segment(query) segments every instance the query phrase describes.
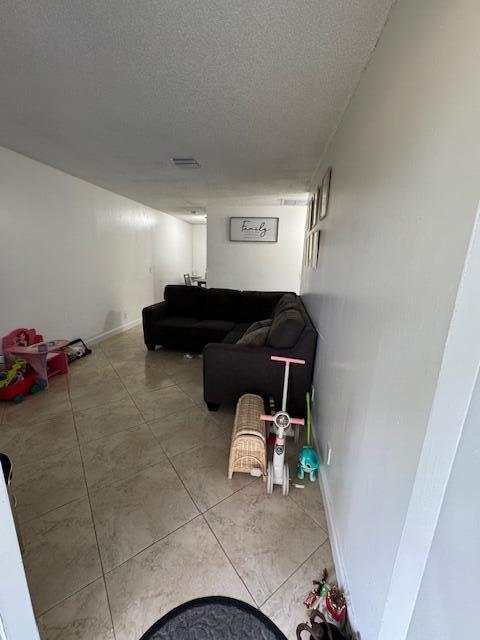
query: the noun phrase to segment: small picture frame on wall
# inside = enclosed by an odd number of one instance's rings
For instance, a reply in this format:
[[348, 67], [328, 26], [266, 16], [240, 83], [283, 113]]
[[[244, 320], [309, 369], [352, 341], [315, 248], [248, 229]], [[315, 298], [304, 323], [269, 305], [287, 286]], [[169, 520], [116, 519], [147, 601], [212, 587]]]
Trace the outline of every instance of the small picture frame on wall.
[[312, 214], [312, 221], [311, 230], [315, 227], [319, 220], [319, 201], [320, 191], [321, 190], [317, 189], [313, 197]]
[[312, 270], [313, 269], [315, 268], [314, 264], [315, 252], [315, 233], [311, 233], [311, 242], [310, 257], [309, 266]]
[[320, 206], [322, 199], [322, 192], [319, 186], [318, 188], [315, 192], [314, 199], [315, 204], [314, 209], [315, 209], [313, 213], [313, 227], [319, 223], [320, 221]]
[[307, 214], [307, 232], [308, 232], [312, 229], [313, 223], [313, 219], [314, 199], [312, 198], [311, 197], [308, 203]]
[[319, 215], [319, 220], [323, 220], [327, 216], [328, 210], [330, 188], [331, 180], [332, 169], [333, 168], [329, 167], [324, 175], [321, 186], [319, 189], [320, 194]]
[[307, 267], [311, 266], [310, 265], [312, 246], [312, 236], [313, 235], [309, 234], [306, 239], [305, 256], [305, 266]]
[[320, 230], [314, 231], [312, 245], [313, 243], [312, 256], [312, 269], [317, 269], [318, 265], [318, 257], [319, 253], [320, 237], [321, 233]]

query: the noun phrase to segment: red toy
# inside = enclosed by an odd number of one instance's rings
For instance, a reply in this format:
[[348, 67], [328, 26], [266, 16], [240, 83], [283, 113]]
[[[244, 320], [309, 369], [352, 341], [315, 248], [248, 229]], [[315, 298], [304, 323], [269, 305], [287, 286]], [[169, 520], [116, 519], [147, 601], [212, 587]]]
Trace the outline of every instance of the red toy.
[[14, 401], [17, 405], [24, 400], [24, 396], [30, 393], [34, 394], [46, 388], [41, 382], [37, 382], [37, 377], [34, 371], [27, 364], [25, 360], [17, 360], [9, 371], [0, 373], [0, 400], [9, 401]]
[[27, 360], [37, 375], [38, 381], [44, 388], [48, 387], [48, 378], [58, 373], [68, 373], [68, 361], [66, 353], [59, 350], [68, 344], [68, 340], [55, 340], [44, 342], [42, 335], [36, 333], [36, 330], [32, 329], [19, 328], [13, 331], [2, 339], [2, 346], [5, 357], [9, 363], [20, 357]]

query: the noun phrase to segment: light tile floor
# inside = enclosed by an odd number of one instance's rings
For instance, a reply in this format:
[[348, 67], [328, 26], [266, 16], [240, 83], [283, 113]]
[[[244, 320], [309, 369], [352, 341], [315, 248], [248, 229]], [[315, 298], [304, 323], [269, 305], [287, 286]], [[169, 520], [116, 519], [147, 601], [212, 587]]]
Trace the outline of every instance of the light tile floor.
[[[43, 640], [138, 640], [144, 631], [167, 611], [182, 602], [199, 596], [224, 594], [258, 605], [291, 639], [305, 612], [302, 602], [314, 578], [318, 578], [325, 566], [334, 574], [324, 509], [318, 484], [306, 481], [304, 490], [293, 487], [287, 499], [278, 491], [266, 497], [264, 482], [239, 473], [229, 482], [226, 473], [233, 409], [223, 408], [216, 414], [208, 413], [203, 402], [201, 358], [185, 359], [182, 354], [164, 351], [148, 352], [144, 347], [141, 326], [98, 344], [92, 355], [71, 365], [69, 376], [53, 378], [48, 392], [27, 398], [22, 405], [0, 403], [0, 449], [10, 455], [14, 464], [14, 490], [18, 503], [18, 514], [25, 545], [24, 562], [39, 627]], [[291, 476], [295, 475], [295, 448], [290, 441]]]

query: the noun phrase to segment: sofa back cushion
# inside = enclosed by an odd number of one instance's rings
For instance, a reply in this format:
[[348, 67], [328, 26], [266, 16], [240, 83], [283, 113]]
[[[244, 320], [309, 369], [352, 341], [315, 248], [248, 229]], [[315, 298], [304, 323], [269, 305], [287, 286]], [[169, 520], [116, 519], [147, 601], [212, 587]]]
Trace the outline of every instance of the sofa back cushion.
[[196, 317], [197, 318], [202, 316], [203, 307], [206, 294], [206, 290], [200, 287], [195, 286], [175, 285], [166, 285], [164, 292], [164, 298], [167, 303], [168, 316]]
[[267, 332], [268, 334], [268, 329], [271, 325], [273, 321], [270, 317], [269, 319], [261, 320], [255, 322], [250, 325], [244, 333], [244, 335], [246, 335], [257, 330], [261, 328], [267, 328]]
[[207, 319], [213, 319], [234, 321], [238, 320], [241, 297], [241, 292], [234, 289], [229, 289], [212, 288], [208, 289], [204, 289], [205, 296], [205, 300], [203, 308], [203, 317]]
[[272, 317], [275, 306], [284, 294], [281, 292], [241, 291], [242, 300], [239, 312], [239, 322], [253, 322], [262, 319]]
[[268, 325], [263, 327], [259, 327], [252, 331], [245, 333], [237, 342], [237, 344], [240, 344], [252, 346], [263, 346], [265, 345], [269, 330]]
[[278, 349], [285, 349], [294, 347], [298, 341], [305, 327], [305, 321], [299, 309], [291, 308], [276, 313], [267, 336], [266, 345]]
[[293, 308], [299, 308], [299, 300], [298, 296], [294, 293], [285, 293], [280, 299], [275, 306], [273, 311], [273, 315], [274, 315], [288, 309]]

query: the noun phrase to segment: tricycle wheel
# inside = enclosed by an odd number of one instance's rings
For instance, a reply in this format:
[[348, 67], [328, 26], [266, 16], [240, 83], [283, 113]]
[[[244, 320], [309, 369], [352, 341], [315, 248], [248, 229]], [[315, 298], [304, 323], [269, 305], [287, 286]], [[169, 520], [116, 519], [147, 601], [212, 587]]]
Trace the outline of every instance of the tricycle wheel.
[[41, 388], [39, 384], [35, 384], [31, 386], [30, 392], [31, 394], [35, 394], [41, 391]]
[[288, 463], [284, 463], [283, 475], [283, 479], [282, 490], [283, 496], [287, 496], [289, 492], [289, 468]]
[[20, 394], [14, 397], [14, 402], [15, 404], [19, 404], [23, 402], [24, 400], [24, 396]]
[[271, 461], [268, 462], [267, 477], [267, 494], [272, 494], [273, 490], [273, 465]]

